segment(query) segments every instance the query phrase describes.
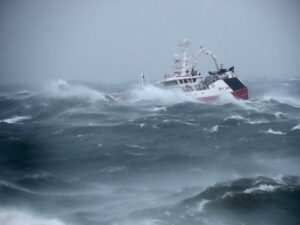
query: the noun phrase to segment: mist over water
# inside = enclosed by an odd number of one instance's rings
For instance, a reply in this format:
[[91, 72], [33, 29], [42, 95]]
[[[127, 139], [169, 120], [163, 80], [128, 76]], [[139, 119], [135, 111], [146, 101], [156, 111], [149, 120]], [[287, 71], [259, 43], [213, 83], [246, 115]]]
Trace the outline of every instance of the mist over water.
[[[98, 0], [53, 0], [49, 1], [27, 0], [0, 0], [0, 225], [254, 225], [300, 225], [300, 81], [299, 72], [300, 28], [300, 0], [253, 0], [249, 1], [231, 0], [224, 1], [214, 0], [153, 0], [149, 1], [131, 0], [104, 1]], [[210, 48], [226, 68], [233, 66], [249, 89], [250, 100], [240, 102], [230, 95], [221, 97], [217, 102], [197, 102], [181, 92], [160, 89], [151, 85], [140, 87], [133, 82], [141, 72], [155, 81], [172, 71], [172, 56], [178, 52], [177, 43], [185, 37], [191, 41], [190, 56], [195, 55], [200, 46]], [[214, 70], [212, 60], [202, 55], [196, 61], [201, 73]]]
[[[147, 74], [154, 79], [160, 79], [162, 74], [169, 73], [172, 66], [172, 56], [178, 52], [177, 45], [179, 40], [187, 38], [192, 42], [190, 54], [195, 54], [198, 48], [202, 45], [212, 50], [218, 58], [226, 67], [235, 66], [243, 78], [262, 77], [276, 78], [297, 76], [300, 69], [298, 57], [300, 48], [299, 12], [300, 8], [299, 0], [254, 0], [250, 1], [230, 0], [225, 1], [213, 0], [154, 0], [150, 1], [128, 0], [105, 1], [93, 0], [86, 1], [78, 0], [56, 0], [48, 1], [26, 0], [21, 1], [3, 0], [0, 3], [0, 72], [1, 82], [14, 82], [43, 81], [48, 79], [83, 80], [88, 82], [117, 83], [135, 79], [136, 75], [142, 72]], [[211, 60], [206, 57], [200, 57], [199, 65], [203, 71], [211, 70], [213, 64]]]
[[60, 80], [33, 87], [21, 85], [1, 87], [0, 107], [0, 223], [6, 225], [19, 224], [74, 225], [97, 224], [226, 224], [278, 224], [299, 224], [300, 194], [299, 162], [300, 130], [300, 78], [269, 81], [246, 81], [250, 92], [250, 101], [238, 101], [231, 98], [225, 98], [216, 103], [206, 103], [196, 102], [177, 92], [158, 89], [152, 86], [140, 87], [128, 87], [126, 91], [135, 97], [133, 101], [112, 101], [110, 96], [124, 87], [116, 85], [104, 88], [100, 85]]

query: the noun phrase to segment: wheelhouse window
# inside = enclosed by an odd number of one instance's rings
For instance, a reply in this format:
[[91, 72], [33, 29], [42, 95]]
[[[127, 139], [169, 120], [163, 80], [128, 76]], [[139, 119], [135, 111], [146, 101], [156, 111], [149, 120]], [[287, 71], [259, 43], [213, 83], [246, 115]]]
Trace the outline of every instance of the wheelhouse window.
[[179, 80], [180, 84], [183, 84], [183, 80]]
[[176, 80], [172, 80], [174, 81], [168, 81], [163, 83], [165, 87], [166, 86], [174, 86], [178, 84], [178, 81]]
[[184, 79], [184, 83], [188, 83], [187, 79]]

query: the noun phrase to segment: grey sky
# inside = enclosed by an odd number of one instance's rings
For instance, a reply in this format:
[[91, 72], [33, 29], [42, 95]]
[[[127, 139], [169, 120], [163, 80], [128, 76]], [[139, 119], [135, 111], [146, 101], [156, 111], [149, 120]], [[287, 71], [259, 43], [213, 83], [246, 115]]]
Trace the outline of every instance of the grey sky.
[[[94, 82], [115, 82], [135, 79], [140, 72], [146, 73], [154, 80], [158, 79], [165, 73], [172, 71], [172, 55], [177, 52], [177, 44], [180, 39], [187, 38], [194, 43], [193, 49], [203, 45], [214, 51], [222, 63], [228, 66], [235, 65], [239, 75], [246, 78], [262, 76], [275, 77], [281, 76], [292, 77], [299, 76], [300, 66], [299, 59], [300, 41], [300, 1], [296, 0], [143, 0], [114, 0], [110, 1], [82, 0], [7, 0], [0, 1], [0, 75], [2, 81], [18, 81], [51, 79], [82, 80]], [[204, 70], [208, 70], [209, 59], [203, 57]]]

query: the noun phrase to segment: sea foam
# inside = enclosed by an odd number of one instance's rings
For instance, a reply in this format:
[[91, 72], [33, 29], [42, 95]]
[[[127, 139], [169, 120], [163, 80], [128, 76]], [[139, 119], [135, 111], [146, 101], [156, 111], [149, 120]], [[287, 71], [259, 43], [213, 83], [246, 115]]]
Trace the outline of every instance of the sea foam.
[[60, 79], [49, 84], [45, 87], [45, 91], [44, 94], [49, 97], [54, 98], [71, 98], [84, 99], [89, 101], [94, 102], [101, 100], [102, 101], [106, 101], [105, 94], [100, 92], [99, 91], [84, 85], [83, 84], [71, 83], [68, 82]]
[[22, 122], [22, 121], [31, 119], [31, 116], [15, 116], [13, 117], [1, 120], [0, 121], [1, 122], [11, 124]]
[[295, 126], [291, 129], [292, 131], [296, 130], [300, 130], [300, 122], [299, 124]]
[[136, 88], [130, 91], [130, 92], [133, 97], [133, 102], [148, 101], [157, 102], [169, 105], [174, 104], [176, 104], [189, 101], [194, 101], [196, 100], [191, 97], [187, 96], [184, 92], [176, 90], [166, 89], [159, 88], [152, 85], [148, 85], [141, 88]]
[[270, 128], [271, 129], [269, 129], [263, 133], [270, 134], [280, 135], [284, 135], [287, 134], [283, 132], [278, 130], [274, 130]]
[[13, 211], [1, 210], [0, 208], [0, 224], [3, 225], [63, 225], [65, 224], [61, 222], [56, 219], [50, 219], [40, 218], [34, 215], [31, 215], [27, 213], [17, 211]]
[[244, 193], [250, 194], [251, 193], [259, 191], [269, 192], [274, 191], [277, 187], [278, 186], [269, 185], [261, 184], [263, 185], [259, 185], [258, 187], [249, 188], [245, 190], [244, 189]]

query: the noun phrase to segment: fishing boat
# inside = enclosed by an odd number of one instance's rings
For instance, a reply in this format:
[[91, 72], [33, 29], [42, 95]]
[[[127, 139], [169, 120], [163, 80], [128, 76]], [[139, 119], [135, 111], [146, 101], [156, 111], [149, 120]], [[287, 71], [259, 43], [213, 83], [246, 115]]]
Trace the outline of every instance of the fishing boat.
[[[220, 64], [213, 52], [206, 48], [201, 46], [193, 57], [188, 57], [188, 47], [192, 44], [186, 39], [181, 41], [179, 45], [182, 48], [181, 55], [175, 55], [174, 57], [175, 71], [171, 74], [166, 74], [163, 79], [156, 83], [165, 88], [175, 88], [181, 90], [190, 96], [203, 101], [213, 101], [218, 99], [225, 94], [231, 94], [236, 98], [246, 100], [248, 99], [248, 89], [244, 83], [239, 78], [235, 72], [234, 67], [224, 68], [223, 64]], [[196, 68], [197, 63], [197, 59], [202, 53], [211, 57], [215, 65], [216, 69], [215, 71], [209, 71], [208, 74], [204, 75]]]
[[[201, 101], [216, 101], [223, 96], [227, 95], [233, 96], [237, 99], [247, 100], [249, 98], [247, 86], [243, 83], [235, 72], [234, 67], [226, 68], [218, 61], [214, 53], [205, 47], [201, 46], [193, 56], [188, 56], [188, 49], [191, 44], [187, 39], [182, 40], [179, 45], [181, 48], [181, 54], [174, 55], [174, 72], [163, 76], [163, 79], [153, 84], [154, 85], [162, 88], [175, 89], [181, 91], [188, 96]], [[197, 62], [200, 55], [202, 54], [210, 56], [215, 64], [215, 71], [209, 71], [204, 76], [197, 67]], [[127, 93], [120, 93], [113, 96], [116, 100], [129, 100], [133, 97]], [[145, 85], [147, 77], [142, 74], [140, 80], [141, 86]]]

